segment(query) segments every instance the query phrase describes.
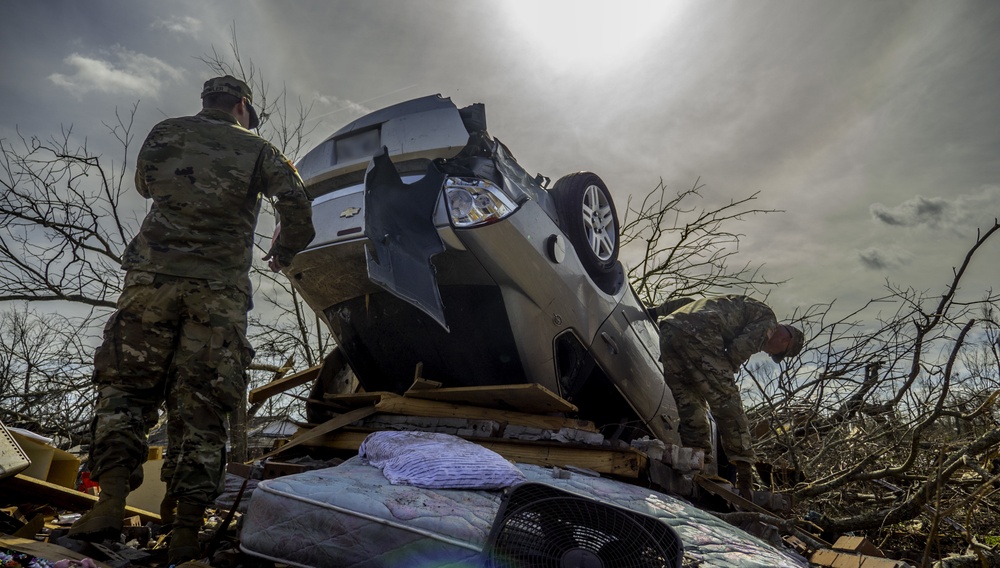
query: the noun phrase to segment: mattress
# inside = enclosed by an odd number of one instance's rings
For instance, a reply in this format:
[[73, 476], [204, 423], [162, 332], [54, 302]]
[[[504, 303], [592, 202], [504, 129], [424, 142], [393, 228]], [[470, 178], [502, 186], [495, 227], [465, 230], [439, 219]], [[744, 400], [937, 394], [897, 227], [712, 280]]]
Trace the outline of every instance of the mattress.
[[[291, 566], [363, 568], [388, 567], [475, 567], [501, 503], [501, 490], [427, 489], [389, 483], [380, 470], [355, 457], [336, 467], [301, 473], [261, 482], [250, 501], [241, 525], [241, 549], [248, 554]], [[780, 550], [676, 498], [648, 489], [609, 479], [574, 473], [567, 479], [554, 478], [552, 469], [533, 465], [518, 464], [526, 479], [592, 497], [661, 519], [675, 530], [683, 542], [686, 562], [697, 561], [702, 566], [737, 567], [804, 567], [809, 563], [793, 553]]]

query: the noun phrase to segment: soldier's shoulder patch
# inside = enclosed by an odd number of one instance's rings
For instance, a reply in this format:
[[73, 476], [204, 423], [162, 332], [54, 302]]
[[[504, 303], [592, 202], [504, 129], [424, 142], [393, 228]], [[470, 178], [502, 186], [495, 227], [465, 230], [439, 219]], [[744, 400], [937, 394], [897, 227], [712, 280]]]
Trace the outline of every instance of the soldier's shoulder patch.
[[290, 168], [297, 174], [298, 174], [297, 168], [295, 166], [291, 160], [292, 159], [285, 158], [285, 161]]

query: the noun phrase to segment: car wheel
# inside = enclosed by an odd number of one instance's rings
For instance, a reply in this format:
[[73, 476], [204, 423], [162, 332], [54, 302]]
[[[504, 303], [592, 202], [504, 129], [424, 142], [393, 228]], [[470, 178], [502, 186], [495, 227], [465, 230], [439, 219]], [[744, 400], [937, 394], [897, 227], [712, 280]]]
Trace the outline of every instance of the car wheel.
[[598, 175], [588, 172], [581, 172], [563, 176], [552, 186], [561, 225], [588, 273], [593, 279], [604, 277], [613, 270], [619, 254], [618, 221], [616, 210], [609, 190]]

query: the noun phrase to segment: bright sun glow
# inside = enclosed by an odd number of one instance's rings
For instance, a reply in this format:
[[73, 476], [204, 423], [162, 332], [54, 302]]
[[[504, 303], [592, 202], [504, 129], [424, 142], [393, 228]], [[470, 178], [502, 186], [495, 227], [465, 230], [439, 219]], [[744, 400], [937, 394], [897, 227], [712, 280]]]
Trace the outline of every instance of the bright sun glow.
[[664, 34], [684, 5], [678, 0], [601, 1], [597, 0], [526, 0], [500, 3], [514, 27], [522, 32], [522, 40], [532, 48], [533, 55], [544, 59], [558, 71], [568, 72], [587, 70], [591, 71], [613, 67], [634, 54], [642, 53], [652, 39]]

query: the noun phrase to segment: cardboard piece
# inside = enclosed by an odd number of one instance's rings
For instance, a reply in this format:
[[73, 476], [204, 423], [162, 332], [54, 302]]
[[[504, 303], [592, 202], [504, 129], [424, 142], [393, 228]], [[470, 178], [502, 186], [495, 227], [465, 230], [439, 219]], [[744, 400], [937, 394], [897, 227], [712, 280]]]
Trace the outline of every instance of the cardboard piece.
[[30, 460], [31, 464], [22, 473], [26, 476], [69, 488], [75, 488], [80, 464], [80, 460], [75, 456], [32, 437], [23, 434], [15, 430], [9, 430], [11, 435]]
[[149, 511], [159, 511], [160, 505], [166, 493], [166, 484], [159, 478], [163, 463], [162, 457], [158, 459], [153, 459], [158, 455], [162, 456], [162, 452], [157, 453], [150, 448], [150, 459], [143, 464], [143, 483], [126, 497], [126, 502], [128, 506]]
[[862, 536], [842, 536], [831, 546], [835, 550], [858, 553], [865, 555], [877, 557], [885, 557], [884, 553], [866, 538]]
[[17, 474], [30, 466], [31, 462], [29, 458], [3, 424], [0, 421], [0, 479]]
[[814, 552], [809, 558], [810, 564], [830, 568], [902, 568], [907, 565], [905, 562], [865, 555], [838, 551], [829, 549], [821, 549]]

